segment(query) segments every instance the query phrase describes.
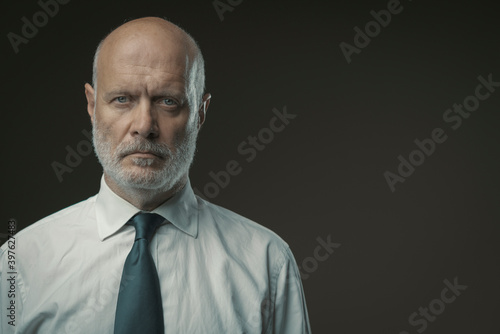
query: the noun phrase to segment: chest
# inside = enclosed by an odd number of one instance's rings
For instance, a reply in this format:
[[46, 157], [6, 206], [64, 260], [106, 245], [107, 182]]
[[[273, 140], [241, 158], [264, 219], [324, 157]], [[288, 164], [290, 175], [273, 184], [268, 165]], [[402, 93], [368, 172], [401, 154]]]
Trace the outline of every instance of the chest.
[[[215, 243], [180, 242], [174, 238], [155, 238], [151, 243], [150, 251], [156, 266], [160, 282], [166, 328], [173, 333], [205, 333], [209, 332], [260, 333], [270, 320], [272, 301], [268, 289], [269, 277], [264, 268], [252, 267], [253, 259], [237, 255]], [[49, 251], [38, 254], [38, 262], [23, 275], [25, 290], [22, 321], [25, 328], [44, 328], [49, 332], [66, 333], [112, 333], [116, 304], [120, 288], [127, 284], [127, 278], [122, 278], [123, 265], [131, 247], [130, 241], [125, 239], [107, 243], [79, 243], [57, 254]]]

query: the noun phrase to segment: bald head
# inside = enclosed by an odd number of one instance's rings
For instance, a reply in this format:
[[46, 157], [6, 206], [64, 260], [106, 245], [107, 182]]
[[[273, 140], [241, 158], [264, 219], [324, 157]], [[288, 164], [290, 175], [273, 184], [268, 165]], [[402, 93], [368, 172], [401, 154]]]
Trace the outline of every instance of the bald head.
[[200, 106], [205, 85], [204, 62], [200, 49], [194, 39], [186, 32], [176, 25], [164, 19], [155, 17], [146, 17], [127, 22], [114, 30], [101, 41], [95, 53], [93, 68], [93, 85], [96, 93], [99, 81], [103, 80], [99, 73], [104, 73], [103, 69], [123, 59], [130, 60], [138, 64], [147, 63], [148, 66], [161, 68], [173, 74], [182, 76], [186, 83], [186, 95], [189, 101], [191, 112], [194, 113]]

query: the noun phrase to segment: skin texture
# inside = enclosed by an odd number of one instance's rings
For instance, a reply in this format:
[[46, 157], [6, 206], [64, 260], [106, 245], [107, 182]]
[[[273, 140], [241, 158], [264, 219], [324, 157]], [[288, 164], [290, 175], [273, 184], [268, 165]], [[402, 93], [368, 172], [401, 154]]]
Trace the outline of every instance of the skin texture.
[[[172, 152], [176, 152], [176, 143], [183, 140], [191, 127], [195, 127], [196, 134], [203, 123], [210, 100], [210, 94], [204, 95], [200, 106], [190, 106], [187, 91], [187, 81], [191, 65], [198, 50], [191, 38], [174, 24], [159, 18], [148, 17], [128, 22], [114, 30], [103, 42], [97, 64], [97, 92], [89, 83], [85, 84], [85, 92], [87, 100], [87, 110], [93, 126], [98, 122], [112, 151], [121, 143], [144, 140], [167, 145]], [[150, 211], [157, 207], [170, 198], [186, 184], [188, 175], [187, 171], [174, 186], [167, 188], [147, 189], [118, 182], [104, 170], [104, 177], [107, 184], [114, 192], [141, 210]], [[134, 152], [120, 158], [120, 168], [141, 175], [160, 169], [169, 163], [169, 159], [149, 152]], [[138, 160], [150, 160], [150, 164], [137, 164]], [[194, 111], [195, 120], [190, 122], [190, 113]]]

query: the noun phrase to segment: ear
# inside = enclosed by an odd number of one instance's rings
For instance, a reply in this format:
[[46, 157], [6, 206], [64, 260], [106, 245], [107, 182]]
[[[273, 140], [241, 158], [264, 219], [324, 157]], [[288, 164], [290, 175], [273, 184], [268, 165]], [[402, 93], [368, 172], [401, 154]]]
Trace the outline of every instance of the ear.
[[90, 84], [86, 83], [85, 86], [85, 93], [87, 101], [87, 111], [90, 117], [92, 123], [93, 125], [94, 119], [95, 97], [95, 92], [93, 88]]
[[198, 129], [200, 129], [206, 118], [206, 114], [210, 103], [211, 98], [211, 94], [207, 93], [203, 96], [201, 105], [199, 111], [198, 110], [199, 118]]

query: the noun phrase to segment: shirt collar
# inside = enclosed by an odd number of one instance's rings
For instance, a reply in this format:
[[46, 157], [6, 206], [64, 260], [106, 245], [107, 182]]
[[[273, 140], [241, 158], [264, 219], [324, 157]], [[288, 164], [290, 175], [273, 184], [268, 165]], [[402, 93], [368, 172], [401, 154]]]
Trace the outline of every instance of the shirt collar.
[[[96, 199], [96, 215], [98, 234], [101, 241], [114, 234], [128, 222], [128, 220], [141, 210], [125, 200], [112, 191], [106, 183], [103, 176], [101, 179], [101, 187]], [[159, 214], [179, 229], [194, 238], [197, 238], [198, 228], [198, 203], [191, 187], [189, 179], [183, 189], [178, 192], [171, 198], [151, 212]]]

